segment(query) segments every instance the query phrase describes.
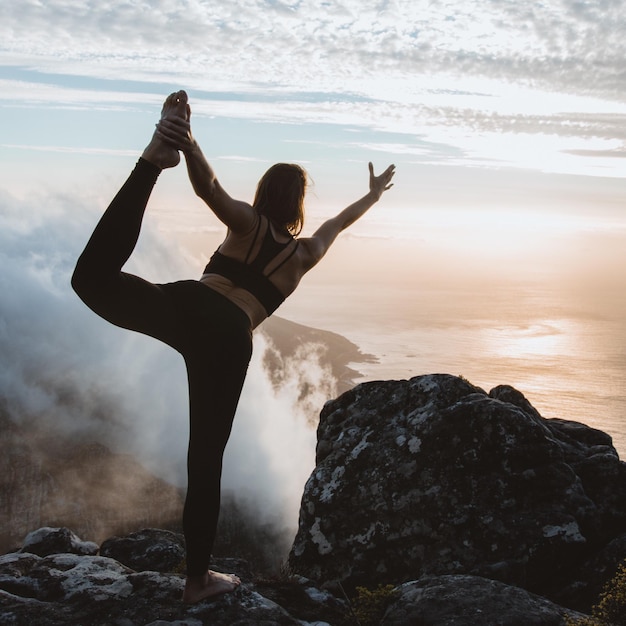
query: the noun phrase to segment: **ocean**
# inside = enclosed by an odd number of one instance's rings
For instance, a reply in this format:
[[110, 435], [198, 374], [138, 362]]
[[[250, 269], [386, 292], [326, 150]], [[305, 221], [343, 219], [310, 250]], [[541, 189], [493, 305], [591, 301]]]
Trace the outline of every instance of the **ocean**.
[[426, 243], [426, 239], [388, 239], [347, 238], [303, 280], [303, 284], [281, 309], [280, 315], [308, 325], [336, 332], [356, 343], [363, 352], [373, 355], [377, 360], [353, 365], [363, 376], [357, 381], [399, 379], [430, 373], [461, 375], [487, 391], [503, 383], [520, 390], [543, 417], [578, 421], [609, 433], [621, 458], [626, 458], [626, 235], [624, 228], [575, 236], [545, 238], [550, 247], [528, 249], [512, 235], [511, 251], [500, 244], [499, 256], [476, 247], [457, 254], [452, 245], [444, 247]]

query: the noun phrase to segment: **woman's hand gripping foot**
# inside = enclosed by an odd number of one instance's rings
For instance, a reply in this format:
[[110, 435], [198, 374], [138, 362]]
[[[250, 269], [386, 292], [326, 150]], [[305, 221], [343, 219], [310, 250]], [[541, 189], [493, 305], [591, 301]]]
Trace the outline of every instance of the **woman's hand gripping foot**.
[[[163, 140], [156, 130], [150, 142], [143, 152], [142, 157], [151, 163], [162, 169], [174, 167], [180, 162], [180, 155], [177, 149]], [[185, 91], [182, 90], [169, 95], [164, 102], [161, 114], [161, 120], [171, 117], [178, 117], [188, 121], [190, 112], [187, 95]]]

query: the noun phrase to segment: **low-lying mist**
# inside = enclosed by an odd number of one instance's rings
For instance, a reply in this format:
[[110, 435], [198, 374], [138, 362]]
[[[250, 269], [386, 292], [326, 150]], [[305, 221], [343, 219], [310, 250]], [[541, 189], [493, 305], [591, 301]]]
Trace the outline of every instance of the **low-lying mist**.
[[[74, 447], [95, 442], [139, 464], [177, 489], [186, 485], [187, 388], [183, 360], [176, 352], [152, 339], [110, 326], [86, 308], [72, 292], [69, 281], [75, 262], [103, 210], [102, 202], [71, 196], [34, 197], [22, 201], [3, 193], [0, 197], [0, 256], [2, 260], [0, 312], [0, 410], [20, 433]], [[254, 352], [225, 459], [223, 489], [241, 502], [244, 510], [252, 510], [260, 523], [277, 525], [289, 532], [295, 531], [300, 497], [306, 480], [314, 464], [316, 417], [325, 401], [337, 393], [337, 383], [317, 342], [301, 342], [286, 354], [271, 340], [271, 333], [262, 330], [255, 335]], [[200, 269], [155, 228], [148, 213], [136, 253], [125, 269], [157, 282], [196, 277]], [[7, 523], [36, 523], [36, 510], [17, 493], [11, 495], [15, 519]], [[72, 498], [83, 498], [82, 509], [105, 496], [86, 487], [69, 489]], [[118, 491], [128, 482], [111, 468], [108, 475], [111, 491]], [[109, 506], [133, 507], [136, 492], [109, 501]], [[128, 466], [112, 457], [119, 470], [128, 473]], [[63, 520], [39, 519], [41, 525]], [[69, 484], [71, 472], [61, 478]], [[32, 527], [17, 529], [25, 535]], [[107, 489], [101, 479], [97, 489]]]

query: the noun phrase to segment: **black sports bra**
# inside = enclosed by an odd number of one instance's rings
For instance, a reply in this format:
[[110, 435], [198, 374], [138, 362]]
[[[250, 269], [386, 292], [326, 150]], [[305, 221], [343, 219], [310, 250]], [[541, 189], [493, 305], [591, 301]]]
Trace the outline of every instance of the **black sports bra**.
[[[272, 275], [290, 259], [297, 249], [298, 243], [295, 239], [282, 243], [275, 240], [272, 234], [269, 220], [261, 215], [256, 232], [245, 259], [243, 262], [222, 254], [218, 249], [212, 256], [204, 271], [205, 274], [218, 274], [228, 279], [238, 287], [242, 288], [251, 293], [263, 306], [268, 316], [272, 314], [286, 298], [268, 278]], [[254, 258], [250, 259], [251, 254], [260, 236], [262, 239], [261, 245]], [[262, 229], [266, 231], [261, 235]]]

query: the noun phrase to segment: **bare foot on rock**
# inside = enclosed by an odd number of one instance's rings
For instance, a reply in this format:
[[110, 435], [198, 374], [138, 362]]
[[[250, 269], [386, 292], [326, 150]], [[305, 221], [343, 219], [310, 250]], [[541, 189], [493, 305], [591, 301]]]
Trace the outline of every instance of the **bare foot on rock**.
[[187, 604], [195, 604], [205, 599], [214, 598], [221, 595], [235, 591], [239, 586], [241, 582], [237, 576], [232, 574], [225, 574], [209, 570], [205, 575], [201, 576], [187, 578], [182, 598], [183, 602]]
[[[169, 145], [159, 138], [156, 131], [150, 142], [143, 152], [142, 157], [151, 163], [162, 169], [173, 167], [177, 165], [180, 161], [180, 155], [178, 150]], [[189, 108], [187, 94], [182, 90], [169, 95], [164, 102], [161, 114], [161, 119], [171, 116], [179, 116], [185, 119], [189, 119]]]

